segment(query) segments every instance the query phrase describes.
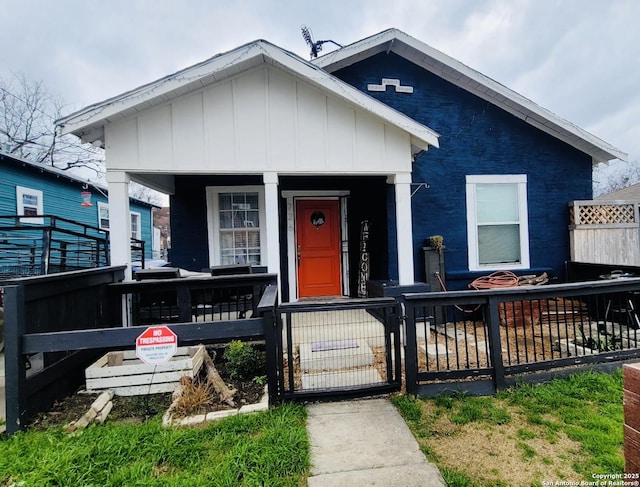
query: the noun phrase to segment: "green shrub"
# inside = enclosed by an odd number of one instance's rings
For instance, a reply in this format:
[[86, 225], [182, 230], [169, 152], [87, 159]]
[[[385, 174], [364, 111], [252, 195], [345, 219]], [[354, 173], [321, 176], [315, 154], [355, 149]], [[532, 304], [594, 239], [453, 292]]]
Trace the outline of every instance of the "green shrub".
[[237, 340], [230, 342], [223, 356], [230, 377], [235, 380], [252, 380], [255, 376], [260, 375], [264, 366], [264, 356], [251, 345]]

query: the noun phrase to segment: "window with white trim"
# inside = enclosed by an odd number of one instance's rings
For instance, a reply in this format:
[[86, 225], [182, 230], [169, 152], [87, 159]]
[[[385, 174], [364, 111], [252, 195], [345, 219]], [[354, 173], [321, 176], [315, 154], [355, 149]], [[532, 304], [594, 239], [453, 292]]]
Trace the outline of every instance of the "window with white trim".
[[131, 238], [141, 240], [141, 214], [138, 212], [130, 212], [131, 220]]
[[208, 215], [210, 228], [209, 236], [210, 258], [211, 265], [224, 265], [243, 264], [260, 265], [263, 261], [264, 224], [265, 220], [264, 207], [264, 190], [262, 186], [250, 187], [215, 187], [207, 188]]
[[529, 268], [529, 250], [527, 196], [527, 175], [475, 175], [466, 177], [466, 192], [469, 270], [508, 269]]
[[[109, 214], [109, 208], [108, 203], [102, 202], [97, 202], [98, 214], [98, 227], [102, 230], [109, 231], [110, 227]], [[142, 223], [141, 213], [132, 211], [130, 214], [130, 236], [134, 239], [142, 240], [141, 221]]]
[[109, 208], [107, 203], [99, 202], [97, 203], [98, 213], [98, 227], [103, 230], [107, 230], [108, 231], [110, 227], [109, 222]]
[[[35, 216], [43, 214], [43, 195], [42, 191], [20, 186], [16, 186], [17, 215]], [[21, 218], [20, 222], [35, 224], [44, 224], [44, 218]]]

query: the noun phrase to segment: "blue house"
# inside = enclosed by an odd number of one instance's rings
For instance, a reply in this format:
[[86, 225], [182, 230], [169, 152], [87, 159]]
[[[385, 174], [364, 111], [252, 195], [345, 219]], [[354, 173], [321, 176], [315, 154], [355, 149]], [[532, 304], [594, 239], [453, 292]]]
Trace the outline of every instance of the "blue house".
[[[265, 266], [278, 275], [283, 301], [294, 301], [305, 297], [362, 295], [371, 281], [393, 281], [408, 288], [426, 279], [423, 248], [429, 236], [444, 237], [445, 277], [450, 289], [465, 288], [474, 278], [500, 269], [529, 274], [545, 271], [562, 280], [565, 261], [569, 260], [568, 202], [592, 198], [592, 166], [598, 162], [627, 157], [625, 153], [491, 79], [398, 30], [389, 29], [309, 62], [264, 40], [258, 40], [59, 119], [61, 130], [105, 147], [109, 190], [124, 196], [132, 179], [171, 195], [172, 264], [191, 270], [240, 263]], [[130, 263], [125, 225], [113, 228], [112, 263]], [[116, 211], [126, 215], [125, 198], [122, 203]]]
[[[110, 223], [109, 216], [108, 196], [106, 188], [58, 169], [24, 160], [0, 151], [0, 250], [0, 274], [4, 278], [100, 265], [104, 265], [106, 253]], [[142, 201], [131, 199], [130, 225], [132, 242], [135, 257], [139, 259], [143, 256], [140, 243], [144, 242], [144, 258], [148, 259], [152, 257], [153, 222], [152, 217], [155, 206]], [[50, 254], [52, 269], [45, 269], [43, 254]], [[60, 267], [61, 257], [64, 265]], [[47, 251], [47, 240], [50, 244]]]
[[[440, 149], [416, 156], [412, 173], [413, 183], [426, 182], [429, 187], [413, 194], [412, 205], [415, 216], [413, 229], [414, 249], [419, 249], [430, 235], [443, 235], [446, 248], [446, 274], [451, 288], [465, 288], [470, 281], [491, 271], [503, 269], [533, 273], [547, 272], [561, 280], [564, 275], [564, 262], [569, 260], [569, 214], [567, 203], [573, 200], [588, 200], [592, 198], [592, 168], [597, 163], [615, 158], [626, 159], [626, 154], [509, 89], [402, 32], [392, 29], [363, 40], [320, 58], [315, 63], [342, 80], [440, 133]], [[411, 87], [411, 91], [400, 91], [394, 83]], [[416, 276], [420, 275], [419, 262], [416, 258]]]

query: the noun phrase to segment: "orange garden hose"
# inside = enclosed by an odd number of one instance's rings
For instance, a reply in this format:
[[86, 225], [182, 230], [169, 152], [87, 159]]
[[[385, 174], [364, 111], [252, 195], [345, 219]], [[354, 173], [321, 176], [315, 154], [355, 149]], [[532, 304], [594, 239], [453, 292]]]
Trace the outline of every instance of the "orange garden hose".
[[513, 287], [518, 285], [519, 279], [513, 272], [507, 271], [498, 271], [486, 276], [482, 276], [474, 280], [468, 287], [478, 290], [483, 289], [488, 289], [502, 287]]
[[[481, 305], [475, 306], [477, 307], [472, 310], [467, 310], [457, 305], [454, 305], [455, 308], [462, 312], [467, 313], [473, 313], [480, 309]], [[449, 290], [447, 290], [444, 282], [441, 277], [439, 272], [434, 273], [439, 282], [442, 289], [442, 291], [446, 292]]]
[[[469, 287], [476, 290], [487, 289], [502, 287], [510, 287], [517, 286], [519, 281], [517, 276], [513, 272], [507, 271], [498, 271], [486, 276], [482, 276], [476, 279], [469, 284]], [[455, 308], [466, 313], [473, 313], [480, 309], [481, 305], [476, 306], [473, 310], [467, 310], [455, 304]], [[435, 275], [438, 280], [443, 291], [447, 292], [445, 284], [441, 277], [439, 272], [435, 272]]]

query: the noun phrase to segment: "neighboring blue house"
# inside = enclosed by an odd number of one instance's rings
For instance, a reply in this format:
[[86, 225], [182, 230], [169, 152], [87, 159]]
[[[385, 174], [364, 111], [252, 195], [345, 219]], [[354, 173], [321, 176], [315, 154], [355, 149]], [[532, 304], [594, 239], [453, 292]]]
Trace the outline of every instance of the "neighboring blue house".
[[[570, 260], [568, 202], [592, 198], [592, 165], [628, 155], [468, 67], [398, 30], [391, 29], [344, 47], [310, 62], [261, 39], [67, 116], [58, 121], [63, 133], [75, 133], [85, 142], [103, 144], [106, 139], [106, 167], [110, 190], [125, 194], [129, 180], [137, 180], [171, 195], [172, 265], [196, 271], [209, 266], [245, 263], [267, 266], [269, 271], [278, 274], [283, 300], [330, 295], [358, 296], [364, 280], [394, 280], [405, 287], [426, 279], [422, 249], [428, 236], [444, 236], [445, 276], [450, 289], [465, 288], [477, 276], [506, 269], [528, 274], [545, 271], [562, 280], [565, 261]], [[124, 240], [126, 228], [121, 225], [112, 236], [121, 243], [112, 256], [112, 262], [130, 262]]]
[[[6, 271], [8, 266], [15, 263], [18, 255], [22, 255], [21, 260], [24, 265], [24, 254], [18, 250], [28, 245], [39, 254], [41, 249], [42, 232], [38, 231], [38, 227], [51, 225], [52, 218], [23, 218], [15, 219], [14, 215], [43, 215], [71, 221], [68, 223], [61, 220], [55, 224], [60, 228], [75, 233], [66, 235], [65, 239], [68, 246], [67, 265], [73, 269], [73, 260], [77, 260], [77, 245], [72, 252], [72, 243], [83, 241], [82, 237], [74, 234], [86, 232], [89, 239], [103, 237], [107, 234], [98, 230], [109, 230], [109, 212], [106, 188], [82, 179], [65, 171], [17, 158], [0, 150], [0, 240], [2, 252], [0, 256], [0, 267], [4, 266], [3, 277], [11, 277]], [[152, 255], [153, 217], [154, 205], [134, 199], [130, 199], [131, 213], [130, 217], [132, 238], [144, 241], [145, 259], [149, 259]], [[9, 229], [17, 226], [34, 228], [29, 234], [22, 228], [18, 232]], [[41, 256], [33, 254], [33, 258], [37, 263]], [[86, 229], [80, 225], [85, 225], [96, 229]], [[133, 253], [138, 259], [142, 256], [138, 253]], [[19, 275], [20, 269], [13, 267]], [[89, 246], [85, 241], [82, 245]], [[34, 239], [39, 240], [34, 245]]]

